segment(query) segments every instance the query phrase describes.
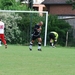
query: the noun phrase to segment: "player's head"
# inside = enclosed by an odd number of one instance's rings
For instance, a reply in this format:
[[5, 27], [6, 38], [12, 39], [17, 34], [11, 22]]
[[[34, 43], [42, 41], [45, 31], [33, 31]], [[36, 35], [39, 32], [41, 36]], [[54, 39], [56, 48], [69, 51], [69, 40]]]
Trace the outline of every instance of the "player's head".
[[43, 21], [40, 21], [39, 24], [41, 27], [43, 25]]

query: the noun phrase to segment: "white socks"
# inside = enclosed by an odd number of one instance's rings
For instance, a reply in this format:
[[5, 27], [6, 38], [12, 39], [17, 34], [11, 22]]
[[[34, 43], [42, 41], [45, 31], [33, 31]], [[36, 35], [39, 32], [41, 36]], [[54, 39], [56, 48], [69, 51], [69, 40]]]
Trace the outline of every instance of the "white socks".
[[0, 42], [0, 46], [3, 46], [1, 44], [1, 40]]

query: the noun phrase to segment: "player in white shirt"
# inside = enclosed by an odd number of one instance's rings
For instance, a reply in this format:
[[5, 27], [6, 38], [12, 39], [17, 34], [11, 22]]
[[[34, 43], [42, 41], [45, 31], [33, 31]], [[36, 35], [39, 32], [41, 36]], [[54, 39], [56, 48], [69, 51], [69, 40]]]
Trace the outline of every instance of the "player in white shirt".
[[6, 48], [7, 48], [6, 39], [5, 41], [4, 32], [4, 24], [1, 20], [0, 18], [0, 38], [3, 43], [4, 43], [5, 47]]

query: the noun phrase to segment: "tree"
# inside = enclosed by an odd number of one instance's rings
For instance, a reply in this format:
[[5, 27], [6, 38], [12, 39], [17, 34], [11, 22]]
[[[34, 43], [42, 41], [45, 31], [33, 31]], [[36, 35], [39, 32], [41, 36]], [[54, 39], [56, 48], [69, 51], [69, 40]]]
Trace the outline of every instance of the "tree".
[[[5, 32], [6, 38], [8, 43], [18, 43], [18, 40], [21, 38], [19, 38], [21, 31], [20, 31], [16, 21], [19, 20], [21, 20], [23, 18], [17, 14], [13, 13], [1, 13], [0, 11], [0, 16], [5, 24]], [[18, 38], [18, 39], [17, 40], [17, 38]]]
[[[5, 31], [6, 38], [8, 43], [9, 42], [9, 43], [20, 43], [21, 38], [20, 38], [21, 30], [19, 29], [17, 21], [23, 17], [19, 16], [19, 13], [0, 13], [0, 17], [2, 17], [3, 21], [5, 22], [6, 25], [6, 32]], [[6, 0], [4, 1], [4, 0], [0, 0], [0, 8], [1, 10], [28, 10], [27, 6], [25, 4], [21, 4], [19, 0]], [[23, 13], [22, 13], [23, 14]], [[21, 24], [21, 23], [20, 23]], [[18, 38], [19, 37], [19, 38]], [[18, 38], [18, 39], [17, 38]]]
[[28, 10], [28, 8], [25, 4], [21, 4], [21, 2], [19, 1], [16, 2], [16, 0], [0, 0], [0, 9], [3, 10]]

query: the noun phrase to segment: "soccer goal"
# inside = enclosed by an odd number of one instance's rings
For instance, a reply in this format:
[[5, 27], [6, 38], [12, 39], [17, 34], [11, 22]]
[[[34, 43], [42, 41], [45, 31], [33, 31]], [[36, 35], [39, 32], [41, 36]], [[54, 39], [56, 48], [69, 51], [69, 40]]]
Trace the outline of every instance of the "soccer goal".
[[[19, 44], [24, 43], [26, 43], [24, 42], [28, 43], [31, 35], [33, 26], [41, 20], [42, 21], [44, 21], [44, 25], [42, 34], [44, 46], [46, 46], [47, 35], [47, 31], [48, 17], [48, 12], [46, 11], [24, 11], [10, 10], [0, 10], [0, 16], [4, 22], [6, 27], [5, 26], [6, 30], [5, 28], [5, 34], [8, 42], [11, 43], [21, 43]], [[42, 16], [40, 14], [41, 12]]]

